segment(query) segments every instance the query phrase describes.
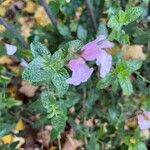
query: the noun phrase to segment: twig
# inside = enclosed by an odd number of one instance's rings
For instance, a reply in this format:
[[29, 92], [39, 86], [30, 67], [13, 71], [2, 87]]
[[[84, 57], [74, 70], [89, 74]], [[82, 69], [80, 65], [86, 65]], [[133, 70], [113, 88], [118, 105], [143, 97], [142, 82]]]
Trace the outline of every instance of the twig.
[[61, 136], [59, 134], [58, 140], [58, 144], [59, 150], [61, 150]]
[[90, 0], [85, 0], [85, 3], [87, 8], [89, 12], [90, 17], [94, 31], [95, 33], [97, 31], [97, 27], [95, 15], [94, 13], [92, 4], [88, 1]]
[[144, 82], [150, 83], [150, 81], [141, 75], [140, 74], [139, 72], [135, 72], [135, 74], [141, 78]]
[[50, 8], [47, 4], [45, 0], [39, 0], [39, 2], [43, 7], [46, 12], [54, 27], [57, 29], [57, 21], [53, 14], [51, 9]]
[[123, 11], [124, 9], [125, 11], [126, 1], [126, 0], [120, 0], [120, 5]]
[[28, 48], [28, 45], [23, 38], [16, 30], [13, 26], [14, 25], [12, 25], [5, 20], [4, 18], [0, 17], [0, 24], [1, 24], [13, 35], [16, 39], [24, 48]]

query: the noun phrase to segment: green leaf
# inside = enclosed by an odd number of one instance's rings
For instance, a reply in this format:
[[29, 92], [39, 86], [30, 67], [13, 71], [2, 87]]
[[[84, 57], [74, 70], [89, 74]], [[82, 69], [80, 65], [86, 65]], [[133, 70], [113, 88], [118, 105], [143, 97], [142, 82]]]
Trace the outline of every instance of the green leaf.
[[22, 101], [16, 100], [12, 97], [8, 97], [10, 98], [7, 98], [4, 102], [7, 108], [11, 108], [15, 106], [19, 106], [23, 103], [21, 102]]
[[130, 82], [129, 78], [125, 77], [127, 78], [122, 78], [122, 76], [118, 76], [119, 82], [121, 87], [123, 91], [123, 94], [129, 96], [133, 93], [133, 89], [131, 81]]
[[51, 95], [46, 91], [45, 91], [41, 93], [41, 96], [40, 94], [42, 104], [45, 109], [48, 110], [52, 104], [55, 105], [53, 104], [57, 105], [57, 102], [55, 97]]
[[11, 131], [14, 126], [13, 124], [5, 123], [0, 122], [0, 137], [2, 137]]
[[59, 31], [61, 35], [66, 36], [70, 36], [70, 31], [68, 27], [69, 26], [67, 26], [63, 24], [58, 24], [58, 26], [57, 26]]
[[84, 43], [80, 40], [74, 40], [70, 41], [64, 44], [60, 45], [59, 49], [60, 48], [62, 50], [66, 57], [70, 58], [74, 56], [76, 52], [80, 50], [82, 48], [83, 44]]
[[123, 22], [125, 22], [122, 24], [126, 25], [134, 21], [139, 17], [142, 15], [143, 11], [144, 10], [140, 7], [132, 7], [130, 8], [125, 11], [125, 15], [124, 20]]
[[136, 20], [138, 17], [142, 15], [143, 11], [144, 10], [140, 7], [132, 7], [126, 10], [127, 11], [119, 10], [119, 11], [117, 15], [115, 15], [111, 16], [109, 20], [107, 25], [109, 25], [107, 26], [118, 31], [121, 30], [121, 29], [123, 25], [127, 25], [132, 22]]
[[147, 150], [147, 148], [145, 144], [146, 143], [141, 142], [137, 144], [135, 149], [138, 150]]
[[52, 77], [52, 81], [57, 90], [59, 96], [60, 95], [61, 96], [65, 94], [69, 87], [70, 86], [66, 83], [66, 79], [70, 78], [69, 77], [69, 75], [66, 69], [63, 68], [61, 69], [57, 72], [56, 71]]
[[113, 80], [114, 81], [116, 77], [114, 74], [110, 73], [106, 76], [106, 77], [99, 80], [96, 86], [98, 89], [104, 89], [112, 84]]
[[77, 31], [77, 37], [82, 40], [86, 40], [87, 36], [87, 30], [81, 25], [79, 25]]
[[130, 74], [129, 70], [128, 70], [126, 61], [122, 60], [118, 61], [120, 62], [117, 62], [116, 66], [116, 70], [115, 71], [117, 74], [118, 75], [123, 78], [128, 77]]
[[113, 15], [115, 16], [111, 16], [108, 22], [107, 26], [118, 31], [121, 30], [123, 24], [119, 22], [119, 16], [117, 15]]
[[62, 54], [65, 61], [67, 61], [75, 57], [76, 57], [76, 55], [77, 51], [78, 51], [82, 48], [83, 44], [83, 42], [79, 40], [72, 40], [74, 41], [70, 41], [64, 44], [60, 45], [59, 49], [61, 50], [63, 54]]
[[36, 58], [39, 56], [46, 56], [46, 57], [51, 55], [49, 51], [46, 47], [46, 46], [37, 41], [33, 41], [30, 45], [33, 57]]
[[47, 116], [50, 120], [51, 118], [51, 121], [53, 128], [55, 132], [53, 134], [55, 133], [58, 136], [65, 126], [65, 125], [67, 118], [67, 111], [66, 107], [63, 106], [59, 104], [59, 102], [52, 96], [46, 91], [45, 91], [43, 92], [42, 92], [41, 96], [41, 100], [44, 107], [47, 111]]
[[105, 35], [107, 38], [108, 34], [108, 30], [105, 23], [100, 23], [98, 27], [97, 33], [96, 34], [97, 36], [101, 34]]
[[122, 30], [116, 31], [118, 30], [112, 30], [111, 35], [110, 33], [109, 38], [110, 40], [114, 40], [114, 39], [120, 43], [121, 44], [129, 44], [130, 43], [129, 40], [129, 36], [125, 33], [126, 32]]
[[58, 16], [57, 15], [59, 12], [59, 2], [54, 1], [50, 1], [49, 6], [51, 10], [52, 11], [54, 16]]
[[58, 139], [59, 132], [55, 129], [53, 128], [50, 133], [51, 140], [54, 141], [57, 137]]
[[139, 69], [140, 69], [140, 68], [142, 65], [142, 61], [140, 60], [128, 60], [127, 63], [127, 67], [128, 71], [132, 73], [133, 72]]
[[65, 59], [65, 55], [61, 49], [60, 49], [54, 53], [51, 57], [51, 58], [48, 63], [48, 66], [52, 69], [56, 71], [60, 69], [64, 66]]
[[51, 74], [52, 74], [52, 70], [46, 66], [46, 62], [43, 58], [39, 57], [35, 59], [30, 63], [29, 64], [24, 70], [22, 75], [24, 80], [26, 80], [34, 84], [39, 85], [45, 83], [49, 83]]

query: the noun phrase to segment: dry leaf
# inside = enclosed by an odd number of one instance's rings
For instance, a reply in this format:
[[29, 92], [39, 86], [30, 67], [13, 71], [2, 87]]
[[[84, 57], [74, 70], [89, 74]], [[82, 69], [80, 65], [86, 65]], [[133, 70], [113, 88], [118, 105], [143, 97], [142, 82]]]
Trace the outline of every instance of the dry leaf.
[[24, 130], [25, 126], [25, 125], [22, 119], [19, 119], [19, 120], [16, 125], [15, 128], [16, 131], [19, 131]]
[[145, 60], [146, 56], [143, 52], [143, 46], [141, 45], [134, 45], [130, 46], [128, 45], [124, 45], [122, 48], [123, 55], [125, 59], [138, 59]]
[[28, 97], [33, 97], [34, 96], [36, 91], [37, 91], [38, 87], [39, 86], [34, 86], [30, 83], [26, 82], [24, 82], [23, 81], [22, 86], [19, 90], [19, 92], [23, 94]]
[[76, 150], [77, 148], [82, 146], [83, 144], [83, 142], [79, 140], [77, 140], [73, 138], [75, 133], [73, 129], [72, 128], [70, 132], [67, 136], [67, 139], [62, 150]]
[[34, 13], [36, 8], [36, 4], [32, 1], [30, 1], [28, 0], [24, 9], [24, 11], [30, 13]]
[[17, 142], [18, 141], [19, 142], [16, 147], [16, 149], [18, 149], [25, 143], [25, 139], [21, 137], [14, 136], [13, 139], [12, 143], [13, 142]]
[[94, 117], [93, 117], [89, 119], [84, 121], [84, 126], [90, 128], [88, 127], [92, 127], [94, 124]]
[[0, 25], [0, 32], [4, 32], [6, 30], [4, 26], [2, 25]]
[[55, 146], [53, 146], [48, 149], [49, 150], [57, 150], [57, 147]]
[[15, 74], [15, 75], [20, 76], [20, 67], [18, 66], [10, 66], [9, 64], [8, 69], [11, 69], [9, 70]]
[[18, 20], [18, 21], [21, 25], [21, 35], [25, 37], [26, 38], [28, 38], [30, 35], [31, 30], [34, 25], [34, 21], [32, 17], [28, 18], [30, 17], [20, 17]]
[[50, 137], [50, 131], [46, 129], [41, 129], [41, 131], [37, 133], [37, 141], [42, 144], [45, 148], [48, 148], [49, 147]]
[[6, 65], [11, 64], [12, 64], [12, 59], [11, 61], [10, 57], [3, 55], [5, 56], [1, 56], [0, 59], [0, 63], [1, 65], [8, 64]]
[[35, 12], [35, 17], [34, 15], [35, 19], [35, 20], [38, 25], [45, 26], [49, 24], [50, 22], [51, 24], [50, 20], [42, 6], [39, 6]]
[[12, 0], [4, 0], [4, 2], [0, 5], [6, 6], [10, 6], [10, 4], [14, 1]]
[[6, 135], [0, 139], [3, 143], [4, 144], [10, 144], [11, 143], [13, 139], [13, 135], [11, 134], [7, 134], [9, 135]]
[[1, 5], [0, 8], [0, 16], [4, 16], [6, 12], [6, 8], [5, 7]]

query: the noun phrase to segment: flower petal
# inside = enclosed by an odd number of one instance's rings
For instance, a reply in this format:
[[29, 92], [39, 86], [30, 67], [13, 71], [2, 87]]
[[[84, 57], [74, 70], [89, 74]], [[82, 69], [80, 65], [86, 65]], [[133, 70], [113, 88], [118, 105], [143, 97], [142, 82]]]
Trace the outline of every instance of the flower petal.
[[150, 128], [150, 121], [145, 119], [143, 115], [138, 115], [138, 122], [140, 129], [143, 129], [141, 130], [146, 129]]
[[68, 79], [65, 81], [69, 84], [72, 84], [76, 86], [82, 83], [82, 82], [86, 82], [89, 78], [91, 75], [93, 71], [93, 68], [89, 68], [86, 64], [84, 60], [81, 58], [76, 59], [70, 60], [69, 64], [68, 62], [68, 66], [72, 71], [72, 76]]
[[28, 63], [29, 62], [27, 62], [23, 59], [21, 59], [20, 65], [23, 67], [27, 67]]
[[107, 72], [108, 74], [110, 70], [112, 65], [112, 56], [105, 51], [103, 50], [101, 50], [101, 54], [97, 57], [96, 63], [99, 67], [100, 64], [100, 75], [103, 79], [107, 74]]
[[5, 48], [6, 48], [7, 55], [11, 55], [15, 54], [16, 50], [17, 52], [17, 47], [13, 45], [7, 44], [5, 44]]

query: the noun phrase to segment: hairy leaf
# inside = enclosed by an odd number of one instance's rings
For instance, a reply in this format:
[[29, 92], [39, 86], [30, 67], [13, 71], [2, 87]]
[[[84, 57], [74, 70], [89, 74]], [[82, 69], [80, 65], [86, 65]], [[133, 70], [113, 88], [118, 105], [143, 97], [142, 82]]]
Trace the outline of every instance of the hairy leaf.
[[46, 47], [46, 46], [37, 41], [33, 41], [30, 45], [33, 57], [35, 58], [39, 56], [47, 56], [45, 57], [50, 56], [50, 52], [49, 51]]
[[52, 77], [52, 81], [57, 90], [58, 94], [61, 96], [65, 94], [69, 87], [70, 86], [66, 83], [66, 79], [70, 78], [69, 77], [69, 75], [66, 69], [63, 68], [61, 69], [57, 72], [56, 71]]
[[28, 81], [32, 83], [37, 85], [45, 83], [49, 83], [51, 74], [52, 73], [52, 69], [51, 71], [46, 65], [46, 63], [44, 59], [40, 57], [39, 57], [35, 59], [25, 68], [25, 70], [23, 72], [23, 79]]

